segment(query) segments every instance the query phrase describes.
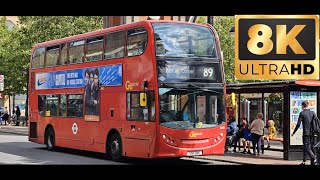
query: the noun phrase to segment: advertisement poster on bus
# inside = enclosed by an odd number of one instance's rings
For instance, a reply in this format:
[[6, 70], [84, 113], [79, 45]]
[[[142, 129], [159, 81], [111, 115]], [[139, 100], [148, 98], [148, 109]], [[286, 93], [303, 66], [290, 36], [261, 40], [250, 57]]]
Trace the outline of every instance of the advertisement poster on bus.
[[115, 64], [117, 65], [108, 66], [104, 66], [100, 67], [100, 74], [101, 74], [99, 78], [100, 84], [102, 86], [118, 86], [122, 85], [122, 65], [120, 64]]
[[[35, 86], [37, 90], [45, 89], [68, 88], [86, 87], [85, 78], [85, 70], [88, 70], [86, 69], [76, 69], [74, 70], [60, 71], [44, 73], [40, 73], [36, 74], [36, 77]], [[90, 68], [88, 69], [97, 69], [100, 73], [99, 80], [99, 84], [102, 86], [121, 86], [122, 84], [122, 66], [121, 64], [117, 64], [115, 65], [105, 66]]]
[[[317, 97], [316, 92], [307, 92], [295, 91], [291, 91], [290, 94], [290, 134], [292, 134], [297, 124], [299, 115], [302, 110], [301, 103], [306, 100], [308, 101], [310, 110], [315, 112], [316, 113], [317, 113], [316, 108], [317, 110]], [[303, 131], [302, 126], [302, 122], [301, 124], [294, 136], [290, 136], [290, 145], [303, 145], [302, 136]]]
[[54, 72], [42, 73], [36, 74], [36, 88], [37, 90], [46, 89], [67, 88], [83, 87], [84, 85], [83, 78], [84, 80], [83, 73], [83, 69], [78, 69], [74, 70], [60, 71]]
[[84, 69], [77, 69], [64, 71], [60, 71], [44, 73], [40, 73], [36, 74], [36, 79], [35, 86], [37, 90], [46, 89], [69, 88], [80, 88], [84, 87], [85, 114], [84, 112], [86, 122], [87, 121], [99, 121], [100, 117], [100, 86], [122, 86], [122, 65], [120, 64], [113, 65], [96, 67]]
[[86, 121], [99, 121], [100, 117], [100, 94], [99, 87], [100, 89], [99, 78], [99, 69], [98, 67], [96, 68], [89, 68], [85, 70], [85, 89], [84, 93], [85, 103], [85, 114], [84, 116]]

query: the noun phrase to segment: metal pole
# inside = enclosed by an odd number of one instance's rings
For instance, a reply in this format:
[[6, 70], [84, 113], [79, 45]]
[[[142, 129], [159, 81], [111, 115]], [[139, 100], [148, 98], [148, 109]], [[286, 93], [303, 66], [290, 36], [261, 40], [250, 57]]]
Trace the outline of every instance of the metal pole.
[[196, 96], [194, 92], [193, 96], [194, 102], [193, 106], [194, 104], [194, 128], [196, 128], [197, 118], [197, 109], [196, 104], [197, 106], [196, 100]]
[[207, 16], [207, 23], [213, 26], [214, 22], [214, 16]]
[[188, 21], [188, 22], [192, 22], [195, 23], [197, 18], [197, 16], [190, 16], [190, 17]]
[[29, 66], [27, 69], [27, 92], [26, 99], [25, 114], [25, 126], [28, 126], [28, 116], [29, 110], [28, 101], [29, 95], [28, 97], [29, 91]]
[[11, 95], [10, 93], [9, 95], [9, 107], [8, 114], [10, 117], [11, 113], [11, 109], [10, 111], [11, 107], [10, 105], [11, 103], [11, 97], [10, 99]]

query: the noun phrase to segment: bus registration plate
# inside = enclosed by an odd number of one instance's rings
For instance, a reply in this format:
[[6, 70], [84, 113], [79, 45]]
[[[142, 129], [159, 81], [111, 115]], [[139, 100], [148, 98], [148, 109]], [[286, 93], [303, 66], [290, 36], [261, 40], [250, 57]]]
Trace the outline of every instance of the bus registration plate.
[[187, 151], [187, 156], [193, 156], [198, 155], [202, 155], [202, 151], [189, 151], [188, 153]]

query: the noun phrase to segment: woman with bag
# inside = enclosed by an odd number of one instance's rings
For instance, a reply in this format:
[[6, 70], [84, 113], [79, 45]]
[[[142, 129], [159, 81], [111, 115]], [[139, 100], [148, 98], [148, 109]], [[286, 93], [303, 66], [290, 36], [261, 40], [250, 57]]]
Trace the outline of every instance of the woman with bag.
[[[242, 117], [244, 118], [241, 118], [241, 122], [242, 122], [240, 126], [239, 124], [239, 128], [238, 132], [236, 132], [234, 143], [234, 147], [233, 152], [236, 152], [236, 149], [238, 141], [242, 138], [244, 138], [244, 129], [247, 128], [248, 128], [248, 124], [246, 118]], [[245, 144], [243, 147], [245, 148]]]
[[248, 125], [244, 130], [244, 136], [243, 143], [244, 151], [241, 153], [247, 154], [245, 153], [249, 154], [252, 154], [250, 150], [250, 143], [252, 140], [251, 131], [248, 129]]

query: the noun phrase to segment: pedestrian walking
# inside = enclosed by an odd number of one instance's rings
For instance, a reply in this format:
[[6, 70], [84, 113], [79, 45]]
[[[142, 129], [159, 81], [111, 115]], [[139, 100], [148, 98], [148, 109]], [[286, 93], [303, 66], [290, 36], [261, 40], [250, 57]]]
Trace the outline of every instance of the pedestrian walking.
[[16, 112], [15, 110], [16, 117], [16, 121], [15, 126], [19, 126], [20, 121], [19, 120], [21, 114], [19, 106], [16, 106]]
[[314, 141], [313, 134], [311, 131], [312, 127], [311, 123], [312, 119], [316, 118], [316, 114], [308, 108], [308, 101], [303, 101], [301, 105], [302, 105], [303, 112], [302, 110], [299, 115], [298, 121], [294, 130], [291, 136], [295, 136], [294, 135], [302, 123], [303, 131], [302, 139], [303, 141], [303, 161], [301, 164], [301, 165], [305, 165], [307, 154], [311, 159], [311, 165], [314, 165], [319, 163], [317, 162], [314, 154], [314, 150], [313, 145], [314, 147]]
[[8, 110], [6, 106], [5, 109], [3, 111], [3, 120], [5, 123], [6, 126], [7, 124], [7, 122], [9, 118]]

